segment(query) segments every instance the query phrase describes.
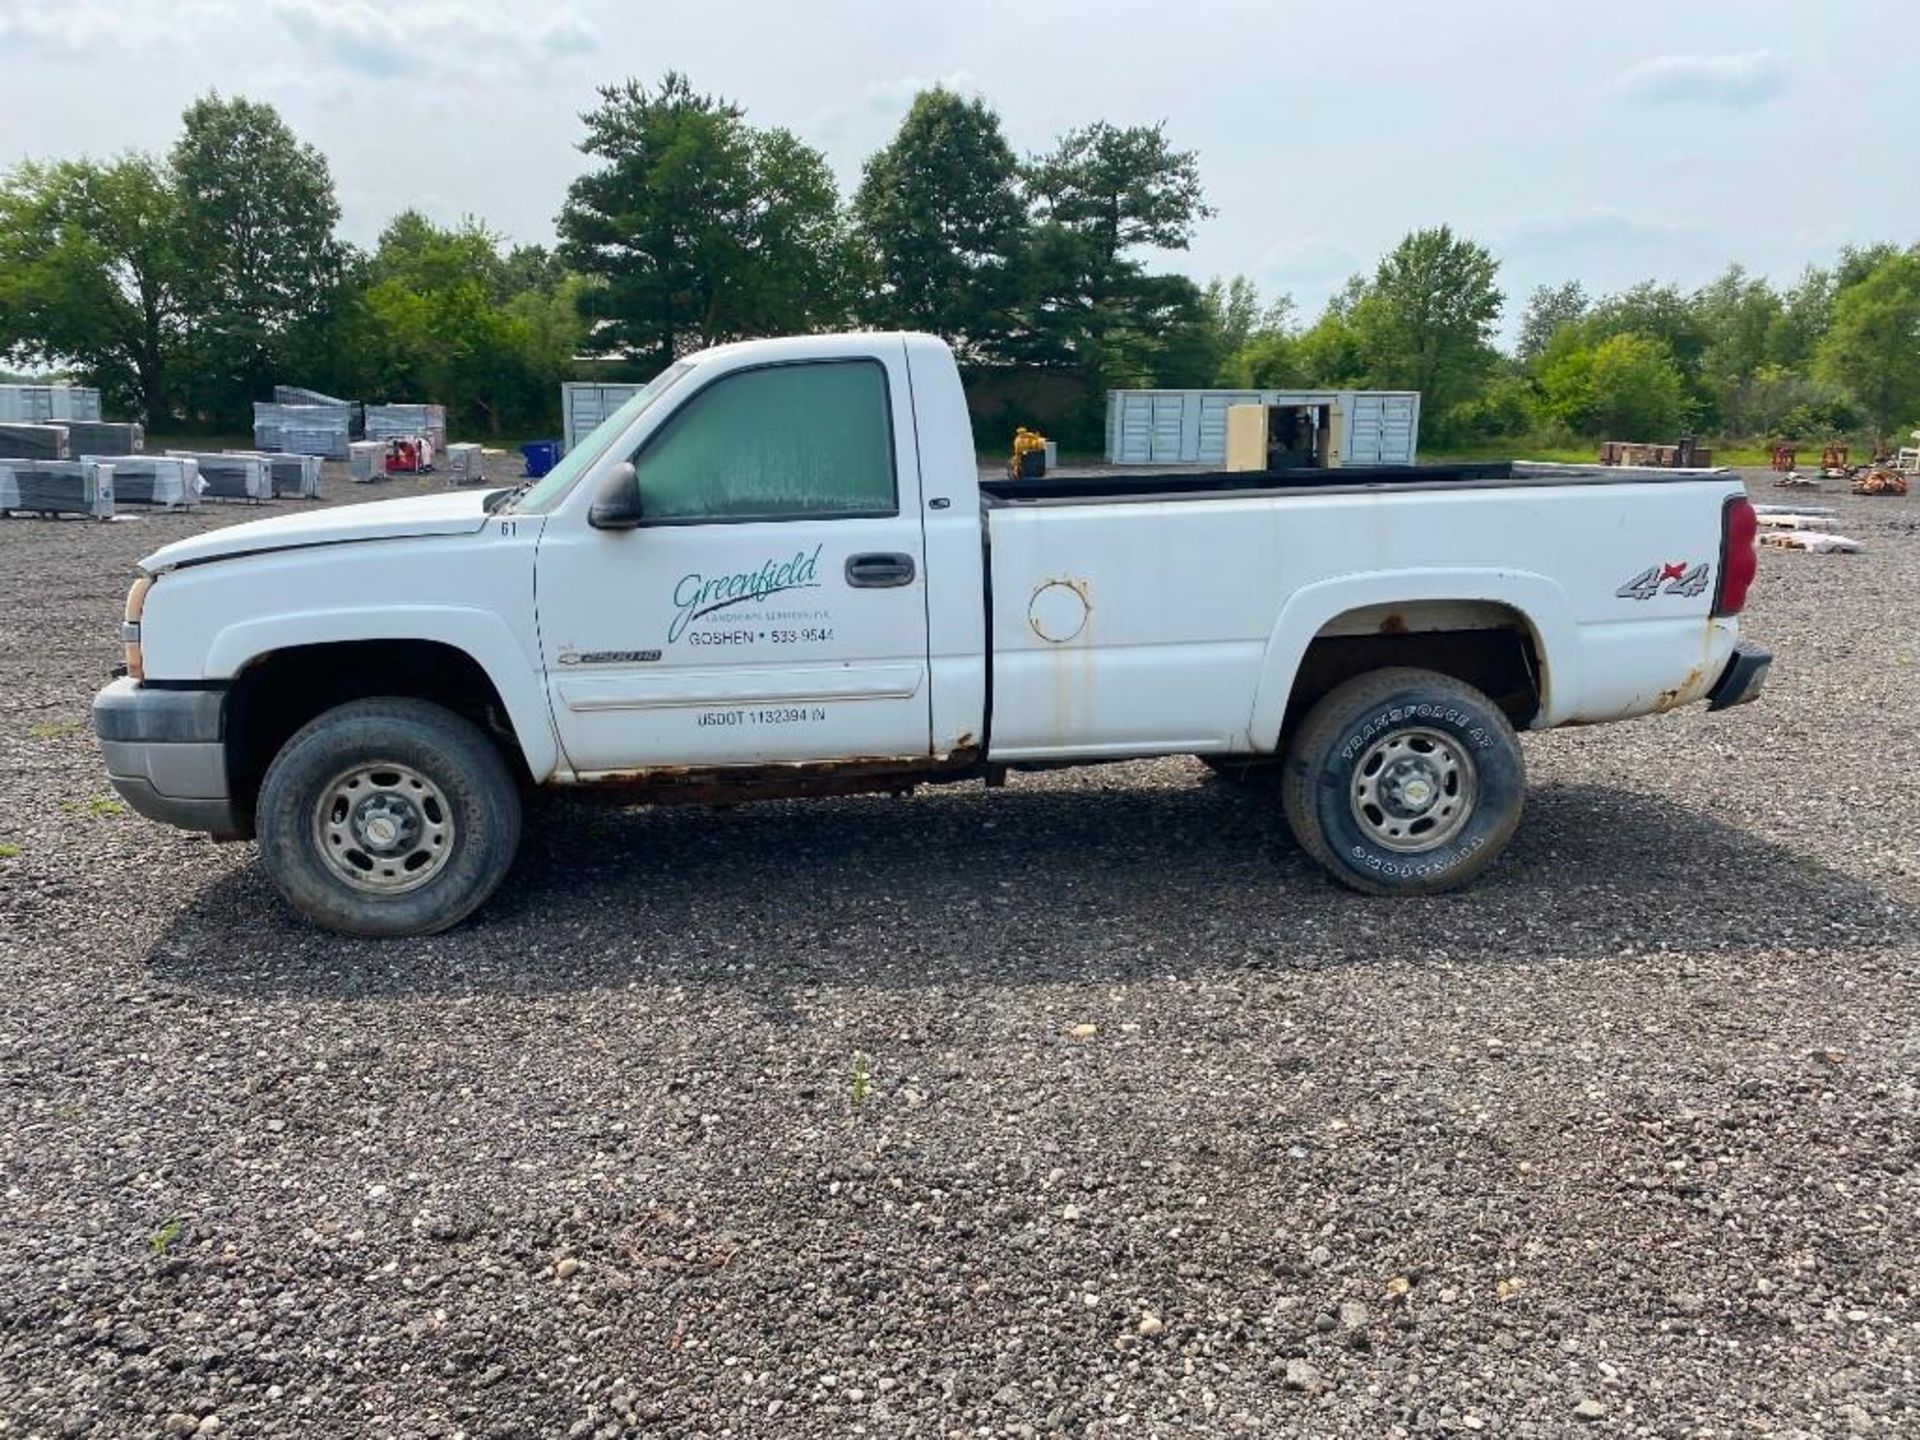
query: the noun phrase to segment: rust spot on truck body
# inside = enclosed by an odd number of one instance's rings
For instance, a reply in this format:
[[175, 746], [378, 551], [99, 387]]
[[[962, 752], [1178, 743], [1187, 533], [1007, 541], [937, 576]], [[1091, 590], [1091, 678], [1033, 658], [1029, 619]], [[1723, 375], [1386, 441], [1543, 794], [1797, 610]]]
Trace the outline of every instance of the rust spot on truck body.
[[584, 797], [590, 795], [620, 803], [728, 805], [760, 800], [873, 793], [906, 793], [921, 784], [959, 780], [978, 773], [982, 757], [977, 745], [968, 745], [943, 756], [859, 756], [832, 760], [732, 766], [669, 765], [591, 772], [572, 781], [568, 787]]

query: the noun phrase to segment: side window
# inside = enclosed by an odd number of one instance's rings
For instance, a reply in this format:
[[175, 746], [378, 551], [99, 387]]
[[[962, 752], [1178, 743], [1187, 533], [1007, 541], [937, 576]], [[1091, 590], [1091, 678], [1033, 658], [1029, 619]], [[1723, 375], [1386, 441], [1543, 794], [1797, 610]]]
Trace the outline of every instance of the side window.
[[781, 365], [740, 372], [719, 380], [692, 398], [636, 457], [644, 514], [651, 520], [673, 521], [811, 518], [892, 515], [898, 508], [886, 374], [879, 362], [858, 360]]

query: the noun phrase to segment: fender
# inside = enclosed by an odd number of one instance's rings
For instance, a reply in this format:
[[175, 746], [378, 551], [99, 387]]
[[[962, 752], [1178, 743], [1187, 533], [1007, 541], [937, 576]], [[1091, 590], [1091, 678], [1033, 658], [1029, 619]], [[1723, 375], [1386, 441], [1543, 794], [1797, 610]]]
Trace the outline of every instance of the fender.
[[1276, 750], [1293, 682], [1309, 645], [1325, 626], [1348, 611], [1365, 606], [1440, 601], [1502, 603], [1526, 618], [1542, 666], [1541, 705], [1535, 728], [1546, 728], [1575, 709], [1582, 686], [1577, 626], [1565, 592], [1550, 578], [1533, 572], [1484, 568], [1424, 568], [1360, 573], [1328, 579], [1296, 590], [1284, 605], [1266, 649], [1248, 725], [1248, 738], [1255, 751]]
[[501, 697], [534, 781], [547, 781], [560, 765], [560, 753], [540, 671], [499, 614], [471, 607], [422, 605], [349, 607], [296, 611], [236, 622], [217, 631], [203, 660], [206, 679], [232, 679], [247, 665], [273, 651], [315, 644], [377, 640], [438, 641], [463, 652], [486, 673]]

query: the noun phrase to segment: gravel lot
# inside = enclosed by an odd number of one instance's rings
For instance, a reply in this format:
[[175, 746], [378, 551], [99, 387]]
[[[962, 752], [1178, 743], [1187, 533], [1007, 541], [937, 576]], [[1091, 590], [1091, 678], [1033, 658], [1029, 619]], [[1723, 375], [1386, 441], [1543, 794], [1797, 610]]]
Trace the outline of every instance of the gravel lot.
[[86, 727], [134, 560], [171, 536], [256, 516], [238, 507], [110, 525], [0, 521], [0, 1427], [0, 1435], [1435, 1435], [1920, 1435], [1920, 877], [1911, 793], [1920, 771], [1920, 502], [1831, 498], [1864, 556], [1764, 555], [1747, 630], [1781, 657], [1760, 705], [1530, 738], [1531, 808], [1508, 858], [1471, 893], [1427, 903], [1367, 901], [1333, 888], [1293, 847], [1275, 806], [1178, 761], [1015, 778], [1009, 788], [700, 811], [559, 808], [538, 823], [501, 896], [453, 935], [386, 946], [327, 937], [292, 921], [244, 846], [217, 847], [118, 811]]

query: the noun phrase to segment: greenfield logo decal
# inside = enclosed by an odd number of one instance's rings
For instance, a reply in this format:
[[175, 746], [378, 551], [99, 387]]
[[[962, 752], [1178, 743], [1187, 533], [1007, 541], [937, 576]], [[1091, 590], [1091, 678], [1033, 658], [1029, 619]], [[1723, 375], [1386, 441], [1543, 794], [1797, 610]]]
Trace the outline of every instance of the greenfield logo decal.
[[817, 576], [817, 563], [822, 546], [817, 545], [811, 553], [802, 551], [782, 562], [769, 557], [757, 570], [714, 577], [691, 571], [678, 581], [672, 594], [677, 613], [670, 624], [667, 637], [669, 643], [677, 642], [694, 620], [745, 602], [762, 602], [775, 595], [791, 591], [821, 588]]

